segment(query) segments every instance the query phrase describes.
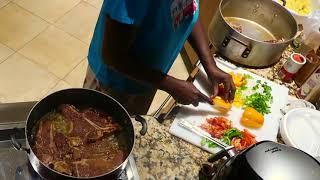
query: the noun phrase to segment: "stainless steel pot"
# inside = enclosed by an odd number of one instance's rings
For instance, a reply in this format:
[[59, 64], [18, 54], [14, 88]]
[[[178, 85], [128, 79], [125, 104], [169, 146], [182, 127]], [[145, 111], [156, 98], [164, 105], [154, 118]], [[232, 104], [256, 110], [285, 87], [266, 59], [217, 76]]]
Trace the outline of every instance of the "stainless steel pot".
[[[209, 27], [209, 39], [220, 55], [237, 64], [238, 64], [250, 67], [261, 68], [270, 66], [278, 62], [282, 54], [289, 44], [293, 41], [298, 30], [297, 23], [291, 14], [283, 7], [277, 3], [270, 0], [221, 0], [218, 10], [214, 16]], [[236, 30], [235, 26], [240, 27], [242, 31], [241, 33]], [[264, 41], [279, 40], [281, 40], [273, 43]]]
[[[55, 180], [58, 179], [116, 179], [124, 169], [127, 163], [129, 157], [133, 150], [135, 139], [135, 135], [133, 125], [130, 117], [128, 113], [121, 104], [111, 97], [100, 92], [94, 90], [78, 88], [68, 89], [56, 92], [46, 97], [34, 105], [28, 116], [25, 130], [25, 134], [27, 147], [23, 148], [19, 142], [12, 135], [11, 139], [12, 143], [16, 149], [23, 150], [27, 152], [30, 163], [33, 168], [42, 178]], [[93, 177], [76, 177], [63, 174], [43, 164], [32, 150], [32, 146], [34, 142], [35, 134], [34, 128], [42, 117], [49, 112], [55, 109], [60, 105], [65, 103], [81, 106], [88, 106], [103, 110], [112, 116], [114, 120], [118, 122], [125, 130], [127, 147], [130, 152], [122, 164], [115, 168], [113, 170], [99, 176]], [[145, 134], [147, 130], [147, 122], [140, 116], [138, 115], [134, 118], [142, 124], [142, 128], [140, 132], [141, 136]]]

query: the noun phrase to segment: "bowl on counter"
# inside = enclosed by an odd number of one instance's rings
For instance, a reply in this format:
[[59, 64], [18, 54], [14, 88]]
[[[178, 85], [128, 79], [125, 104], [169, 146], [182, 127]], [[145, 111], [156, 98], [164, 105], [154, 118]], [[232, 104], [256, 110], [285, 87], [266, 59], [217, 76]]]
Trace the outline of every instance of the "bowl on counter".
[[319, 157], [320, 155], [320, 111], [314, 109], [306, 108], [297, 108], [289, 111], [282, 119], [280, 126], [280, 133], [283, 140], [286, 144], [299, 149], [309, 154], [314, 157]]
[[[295, 0], [284, 0], [285, 1], [286, 1], [286, 4], [290, 3], [290, 1], [294, 1], [294, 2], [298, 3], [297, 6], [299, 5], [304, 6], [308, 5], [308, 1], [310, 2], [310, 7], [306, 7], [310, 9], [310, 11], [309, 13], [305, 12], [306, 13], [300, 13], [295, 10], [290, 8], [285, 5], [284, 7], [291, 13], [299, 25], [300, 24], [304, 24], [312, 14], [314, 10], [320, 10], [320, 4], [319, 0], [309, 0], [303, 1]], [[274, 1], [282, 5], [283, 5], [283, 0], [277, 0], [272, 0]]]

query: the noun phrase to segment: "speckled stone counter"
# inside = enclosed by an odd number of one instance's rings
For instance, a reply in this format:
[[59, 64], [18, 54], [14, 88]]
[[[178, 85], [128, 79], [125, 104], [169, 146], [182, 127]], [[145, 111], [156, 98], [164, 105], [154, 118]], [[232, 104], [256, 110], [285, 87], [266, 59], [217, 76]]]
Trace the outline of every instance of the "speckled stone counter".
[[[161, 124], [157, 122], [154, 118], [150, 117], [148, 120], [148, 131], [146, 135], [142, 136], [138, 133], [141, 127], [139, 123], [133, 122], [137, 133], [136, 136], [136, 144], [133, 152], [140, 177], [140, 179], [198, 179], [198, 175], [202, 164], [206, 162], [210, 154], [193, 145], [190, 144], [170, 134], [169, 130], [172, 120], [168, 119]], [[246, 69], [250, 71], [271, 80], [284, 85], [288, 87], [290, 90], [289, 94], [293, 96], [296, 88], [297, 88], [295, 84], [282, 83], [276, 74], [279, 67], [281, 67], [286, 58], [290, 55], [291, 49], [288, 49], [283, 55], [283, 57], [279, 63], [270, 68], [256, 70]]]

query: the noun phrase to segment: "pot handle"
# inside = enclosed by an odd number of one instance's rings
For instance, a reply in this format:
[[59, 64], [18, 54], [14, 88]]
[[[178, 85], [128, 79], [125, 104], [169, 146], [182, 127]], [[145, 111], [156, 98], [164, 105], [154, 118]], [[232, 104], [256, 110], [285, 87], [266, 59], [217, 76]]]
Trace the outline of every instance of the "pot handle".
[[[12, 146], [17, 150], [22, 150], [28, 153], [29, 155], [30, 151], [28, 148], [26, 148], [22, 147], [21, 143], [16, 139], [16, 134], [14, 133], [12, 134], [10, 134], [10, 138]], [[19, 131], [19, 130], [18, 128], [14, 128], [14, 132]]]
[[[241, 56], [241, 57], [246, 58], [248, 57], [251, 51], [251, 50], [247, 44], [236, 38], [230, 35], [231, 36], [226, 36], [223, 41], [222, 43], [222, 47], [226, 48], [227, 47], [229, 46], [227, 45], [233, 46], [230, 49], [239, 49], [239, 44], [244, 47], [243, 48], [239, 50], [241, 51], [242, 49]], [[238, 50], [237, 51], [237, 53], [239, 53]]]
[[143, 137], [147, 132], [147, 128], [148, 128], [146, 119], [144, 118], [140, 115], [135, 115], [135, 117], [134, 117], [136, 121], [140, 122], [142, 126], [141, 131], [140, 129], [140, 133]]
[[286, 6], [286, 0], [281, 0], [283, 4], [283, 6]]

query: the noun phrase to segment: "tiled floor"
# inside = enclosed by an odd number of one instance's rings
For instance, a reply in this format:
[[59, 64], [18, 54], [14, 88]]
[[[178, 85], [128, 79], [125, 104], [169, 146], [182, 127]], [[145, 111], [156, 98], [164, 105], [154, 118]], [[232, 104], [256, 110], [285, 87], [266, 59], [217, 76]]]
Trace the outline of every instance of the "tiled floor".
[[[73, 87], [82, 87], [82, 85], [87, 66], [87, 56], [89, 44], [91, 40], [94, 28], [103, 0], [0, 0], [0, 103], [38, 100], [47, 95], [58, 90]], [[186, 79], [187, 72], [180, 55], [169, 73], [179, 78]], [[153, 112], [157, 108], [167, 95], [165, 92], [159, 91], [157, 94], [149, 112]]]

